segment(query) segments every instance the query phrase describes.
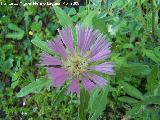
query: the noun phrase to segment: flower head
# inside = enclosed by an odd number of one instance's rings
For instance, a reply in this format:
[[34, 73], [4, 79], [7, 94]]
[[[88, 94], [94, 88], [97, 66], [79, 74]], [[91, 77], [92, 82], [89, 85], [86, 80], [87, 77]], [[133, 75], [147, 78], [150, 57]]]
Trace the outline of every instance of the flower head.
[[60, 58], [58, 59], [48, 54], [43, 52], [41, 55], [41, 64], [46, 66], [48, 74], [48, 75], [52, 80], [55, 87], [59, 88], [64, 84], [68, 77], [71, 77], [70, 85], [68, 89], [68, 93], [72, 93], [76, 92], [79, 98], [80, 96], [80, 83], [81, 85], [81, 82], [85, 89], [89, 91], [95, 88], [96, 87], [104, 87], [107, 83], [107, 81], [103, 78], [93, 73], [93, 71], [101, 72], [107, 74], [111, 75], [115, 73], [113, 69], [114, 65], [112, 62], [106, 62], [96, 65], [92, 65], [97, 61], [101, 61], [107, 58], [111, 55], [111, 49], [110, 51], [111, 44], [107, 41], [105, 37], [97, 31], [95, 31], [91, 28], [87, 27], [82, 27], [79, 25], [76, 26], [77, 42], [74, 46], [73, 39], [72, 29], [68, 27], [69, 28], [63, 28], [62, 30], [58, 30], [59, 34], [59, 36], [53, 41], [48, 42], [48, 46], [54, 51], [59, 54]]
[[33, 34], [33, 32], [31, 31], [29, 31], [29, 35], [32, 36]]

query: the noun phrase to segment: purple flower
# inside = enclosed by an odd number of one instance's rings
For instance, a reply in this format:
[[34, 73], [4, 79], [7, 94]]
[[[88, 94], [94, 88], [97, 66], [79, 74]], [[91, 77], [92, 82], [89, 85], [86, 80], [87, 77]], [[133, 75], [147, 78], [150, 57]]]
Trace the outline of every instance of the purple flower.
[[[82, 84], [86, 90], [90, 91], [95, 88], [98, 87], [104, 87], [107, 83], [107, 81], [103, 78], [99, 76], [94, 74], [93, 71], [95, 71], [111, 75], [115, 74], [114, 73], [113, 66], [114, 68], [114, 63], [110, 62], [105, 62], [97, 65], [96, 63], [97, 61], [101, 61], [107, 58], [111, 55], [111, 51], [110, 49], [111, 45], [102, 34], [97, 31], [95, 31], [91, 28], [87, 27], [82, 27], [79, 25], [76, 26], [77, 41], [78, 41], [76, 45], [74, 45], [73, 40], [73, 38], [72, 29], [68, 27], [69, 28], [63, 28], [62, 30], [58, 30], [59, 34], [59, 36], [53, 41], [48, 42], [48, 46], [54, 51], [60, 55], [59, 59], [56, 58], [48, 54], [43, 52], [41, 55], [41, 64], [46, 66], [49, 78], [51, 78], [55, 87], [59, 88], [66, 82], [70, 84], [69, 88], [68, 89], [68, 93], [72, 93], [76, 92], [78, 96], [79, 98], [80, 96], [80, 86], [81, 82]], [[67, 78], [72, 78], [69, 82]]]

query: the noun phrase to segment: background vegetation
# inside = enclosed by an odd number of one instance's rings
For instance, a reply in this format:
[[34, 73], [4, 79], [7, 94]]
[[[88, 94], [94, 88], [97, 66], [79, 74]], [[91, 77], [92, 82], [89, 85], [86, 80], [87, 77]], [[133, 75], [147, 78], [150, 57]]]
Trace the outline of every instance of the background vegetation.
[[[158, 24], [158, 11], [160, 8], [160, 4], [159, 0], [100, 0], [102, 1], [95, 0], [77, 1], [81, 4], [79, 6], [75, 6], [63, 4], [63, 2], [71, 3], [76, 1], [60, 1], [42, 0], [45, 2], [61, 2], [60, 6], [22, 6], [22, 4], [13, 7], [7, 4], [13, 3], [20, 3], [19, 0], [0, 0], [4, 3], [8, 3], [5, 5], [0, 5], [0, 119], [13, 120], [25, 119], [34, 120], [62, 120], [74, 120], [78, 119], [83, 120], [87, 119], [92, 120], [100, 119], [119, 120], [160, 120], [160, 45], [160, 28]], [[58, 91], [49, 84], [49, 80], [45, 79], [46, 72], [44, 68], [38, 65], [39, 63], [39, 53], [41, 52], [40, 48], [47, 51], [45, 45], [45, 41], [53, 39], [57, 33], [57, 28], [68, 26], [74, 26], [78, 23], [89, 26], [93, 26], [94, 29], [98, 29], [106, 36], [108, 40], [112, 42], [112, 49], [113, 53], [110, 60], [116, 62], [116, 75], [114, 76], [101, 75], [109, 81], [111, 84], [102, 90], [95, 90], [89, 95], [86, 91], [82, 90], [80, 103], [75, 96], [67, 96], [65, 87]], [[24, 3], [27, 1], [22, 0], [21, 2]], [[43, 2], [41, 1], [37, 0], [37, 2]], [[33, 2], [34, 0], [29, 1]]]

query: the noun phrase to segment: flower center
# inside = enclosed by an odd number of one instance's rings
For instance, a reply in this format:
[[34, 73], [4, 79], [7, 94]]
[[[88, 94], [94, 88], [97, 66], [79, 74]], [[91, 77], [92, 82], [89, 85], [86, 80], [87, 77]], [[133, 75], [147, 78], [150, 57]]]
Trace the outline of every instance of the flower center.
[[88, 69], [86, 69], [88, 65], [88, 60], [84, 57], [77, 54], [74, 56], [68, 56], [66, 60], [64, 61], [63, 62], [63, 67], [68, 70], [69, 73], [74, 76], [78, 76], [82, 73], [86, 71]]

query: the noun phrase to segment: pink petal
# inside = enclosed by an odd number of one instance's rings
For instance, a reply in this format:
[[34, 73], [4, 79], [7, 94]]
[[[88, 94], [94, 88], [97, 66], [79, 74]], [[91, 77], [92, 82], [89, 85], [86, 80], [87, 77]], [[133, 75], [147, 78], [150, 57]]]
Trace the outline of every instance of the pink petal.
[[56, 68], [50, 67], [52, 68], [47, 68], [48, 74], [48, 75], [53, 81], [53, 85], [58, 88], [60, 88], [64, 83], [67, 79], [68, 75], [67, 71], [65, 69], [61, 68]]
[[74, 54], [74, 49], [73, 42], [72, 29], [70, 28], [63, 28], [62, 30], [58, 30], [59, 33], [61, 37], [63, 42], [65, 45], [70, 51], [73, 56]]
[[97, 39], [97, 35], [98, 31], [93, 31], [93, 30], [91, 27], [88, 31], [88, 33], [86, 33], [87, 35], [85, 39], [86, 43], [85, 41], [83, 47], [83, 52], [85, 53], [90, 50], [90, 49], [92, 45], [96, 40]]
[[48, 42], [48, 46], [53, 50], [59, 54], [63, 57], [66, 58], [67, 56], [65, 49], [61, 40], [60, 37], [57, 37], [55, 41], [50, 41]]
[[79, 25], [77, 26], [76, 27], [77, 34], [78, 46], [78, 50], [83, 52], [84, 55], [85, 53], [85, 52], [89, 50], [91, 46], [96, 40], [97, 31], [93, 31], [93, 29], [88, 27], [84, 29], [84, 28]]
[[76, 92], [76, 93], [79, 99], [80, 97], [80, 90], [78, 81], [77, 77], [74, 77], [72, 80], [71, 84], [68, 90], [68, 93], [72, 93]]
[[76, 27], [77, 37], [78, 43], [78, 47], [79, 53], [82, 49], [82, 48], [85, 38], [84, 40], [85, 33], [85, 29], [79, 25], [77, 25]]
[[106, 48], [106, 49], [110, 49], [110, 46], [111, 44], [107, 42], [106, 37], [105, 39], [105, 35], [104, 37], [101, 33], [101, 36], [100, 34], [96, 41], [92, 47], [91, 51], [93, 55], [97, 54], [99, 52], [103, 49]]
[[82, 81], [83, 85], [86, 90], [90, 91], [96, 87], [97, 86], [86, 77], [82, 77]]
[[97, 75], [93, 74], [88, 74], [91, 80], [93, 80], [96, 84], [96, 85], [100, 87], [104, 87], [107, 83], [107, 81], [103, 78]]
[[42, 52], [41, 55], [41, 64], [44, 65], [61, 65], [62, 64], [61, 61], [56, 59], [52, 56], [51, 56], [48, 54], [44, 52]]
[[102, 34], [100, 35], [99, 36], [94, 44], [91, 48], [91, 54], [88, 56], [86, 57], [90, 58], [90, 62], [93, 62], [98, 60], [102, 60], [110, 56], [111, 52], [110, 48], [111, 44], [110, 43], [106, 41], [105, 36], [103, 36]]
[[90, 57], [90, 62], [99, 61], [97, 60], [102, 60], [109, 57], [111, 54], [111, 50], [109, 50], [105, 48], [100, 51], [95, 55], [91, 58]]
[[111, 75], [115, 74], [114, 73], [113, 67], [116, 66], [111, 62], [106, 62], [99, 65], [93, 66], [88, 67], [88, 69], [94, 70], [104, 73]]

